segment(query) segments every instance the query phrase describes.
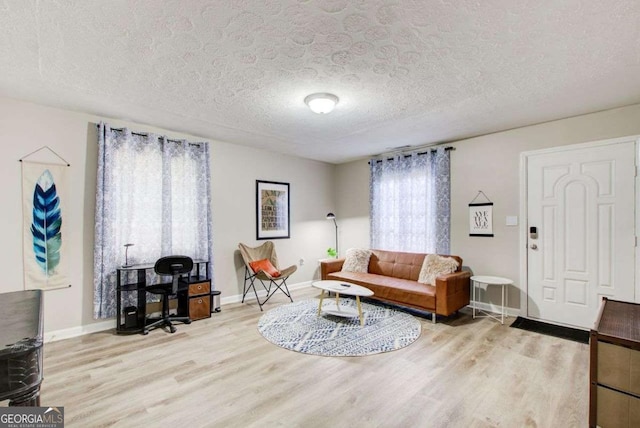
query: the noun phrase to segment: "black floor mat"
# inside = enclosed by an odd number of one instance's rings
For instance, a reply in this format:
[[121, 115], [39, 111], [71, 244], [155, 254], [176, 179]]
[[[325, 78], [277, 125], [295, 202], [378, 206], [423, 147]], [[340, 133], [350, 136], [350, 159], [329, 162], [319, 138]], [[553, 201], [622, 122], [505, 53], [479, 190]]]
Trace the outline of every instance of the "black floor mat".
[[538, 333], [543, 334], [587, 344], [589, 343], [589, 333], [590, 332], [572, 328], [550, 324], [521, 317], [518, 317], [511, 325], [511, 327], [517, 328]]

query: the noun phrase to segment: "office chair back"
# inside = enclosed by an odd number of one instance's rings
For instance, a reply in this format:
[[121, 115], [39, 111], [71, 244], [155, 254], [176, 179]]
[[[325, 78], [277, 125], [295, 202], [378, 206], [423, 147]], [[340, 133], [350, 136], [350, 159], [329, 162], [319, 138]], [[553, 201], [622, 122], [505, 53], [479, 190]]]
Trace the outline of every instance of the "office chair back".
[[187, 256], [166, 256], [157, 260], [154, 267], [156, 274], [161, 275], [172, 276], [172, 294], [177, 294], [178, 286], [180, 276], [192, 271], [193, 267], [193, 260]]

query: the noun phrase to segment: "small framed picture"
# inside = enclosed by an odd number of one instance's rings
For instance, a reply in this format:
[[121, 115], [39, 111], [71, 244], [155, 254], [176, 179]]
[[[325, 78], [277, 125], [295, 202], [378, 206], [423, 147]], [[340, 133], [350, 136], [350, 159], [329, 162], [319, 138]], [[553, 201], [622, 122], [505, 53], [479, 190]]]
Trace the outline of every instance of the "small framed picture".
[[492, 211], [493, 203], [489, 202], [490, 203], [473, 203], [469, 204], [470, 236], [487, 237], [493, 237], [492, 218]]
[[256, 180], [256, 240], [279, 239], [290, 238], [290, 200], [289, 183]]

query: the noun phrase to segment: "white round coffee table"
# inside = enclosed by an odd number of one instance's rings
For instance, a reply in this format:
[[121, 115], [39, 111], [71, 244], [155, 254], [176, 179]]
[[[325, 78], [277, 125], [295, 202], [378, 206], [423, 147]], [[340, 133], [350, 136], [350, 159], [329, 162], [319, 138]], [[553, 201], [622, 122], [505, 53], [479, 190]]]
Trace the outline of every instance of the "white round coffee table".
[[[370, 289], [354, 284], [343, 281], [329, 280], [312, 281], [312, 286], [321, 290], [318, 312], [318, 316], [323, 312], [331, 315], [345, 317], [359, 317], [361, 326], [364, 325], [364, 320], [361, 306], [360, 297], [368, 297], [374, 294]], [[339, 304], [339, 300], [340, 294], [352, 296], [356, 296], [357, 311], [350, 307], [344, 306]], [[336, 305], [322, 306], [325, 291], [336, 293]]]
[[[473, 306], [472, 307], [472, 317], [476, 319], [476, 311], [482, 312], [484, 317], [489, 317], [497, 320], [504, 324], [504, 319], [508, 316], [506, 313], [506, 306], [505, 302], [508, 302], [508, 290], [507, 286], [513, 284], [513, 280], [507, 278], [491, 276], [485, 276], [475, 275], [470, 278], [471, 282]], [[501, 285], [501, 307], [500, 318], [492, 315], [484, 310], [476, 309], [476, 284], [497, 285]]]

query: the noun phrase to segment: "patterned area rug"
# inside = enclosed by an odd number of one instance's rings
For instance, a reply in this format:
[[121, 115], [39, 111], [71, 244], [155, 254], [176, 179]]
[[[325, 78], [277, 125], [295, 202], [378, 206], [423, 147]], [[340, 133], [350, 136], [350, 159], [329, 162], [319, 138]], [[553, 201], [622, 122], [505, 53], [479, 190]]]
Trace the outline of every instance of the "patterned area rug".
[[[346, 318], [323, 314], [317, 315], [319, 299], [307, 299], [283, 305], [266, 312], [259, 320], [258, 330], [268, 341], [287, 349], [303, 353], [327, 356], [361, 356], [397, 350], [407, 346], [412, 343], [421, 335], [421, 323], [412, 316], [385, 306], [361, 303], [365, 319], [365, 325], [361, 327], [358, 317]], [[356, 308], [355, 299], [340, 299], [341, 305]], [[335, 304], [335, 298], [325, 298], [323, 305]]]

